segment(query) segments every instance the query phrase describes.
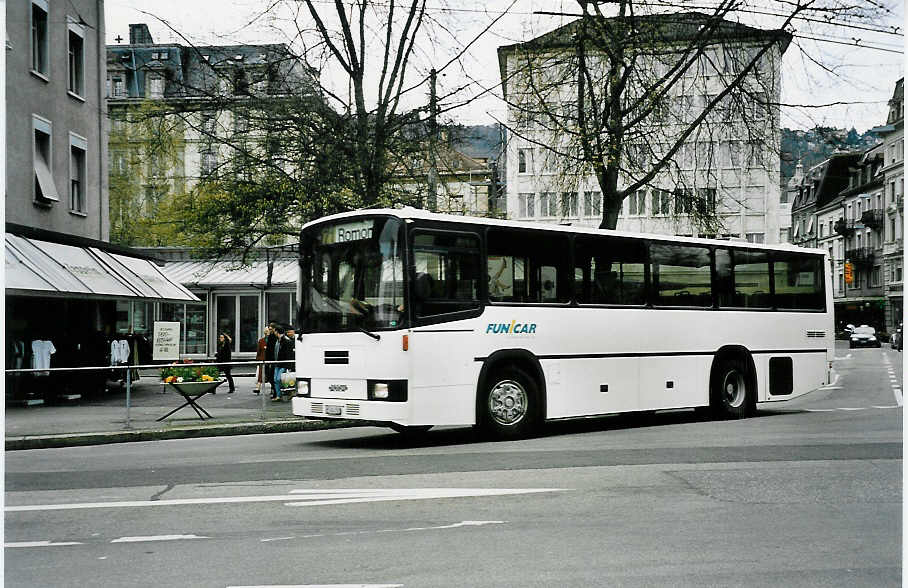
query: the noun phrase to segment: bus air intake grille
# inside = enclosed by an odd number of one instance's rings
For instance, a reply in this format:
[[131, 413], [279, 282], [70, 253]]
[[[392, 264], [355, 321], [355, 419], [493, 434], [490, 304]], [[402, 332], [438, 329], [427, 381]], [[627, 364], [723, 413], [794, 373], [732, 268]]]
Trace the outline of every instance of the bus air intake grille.
[[351, 416], [358, 416], [360, 413], [360, 406], [357, 404], [346, 404], [346, 413]]
[[324, 353], [324, 364], [349, 364], [349, 351], [332, 351], [326, 350]]
[[323, 413], [324, 411], [324, 407], [323, 403], [312, 403], [310, 409], [312, 413]]
[[826, 334], [825, 331], [821, 331], [809, 330], [805, 333], [808, 338], [825, 338]]

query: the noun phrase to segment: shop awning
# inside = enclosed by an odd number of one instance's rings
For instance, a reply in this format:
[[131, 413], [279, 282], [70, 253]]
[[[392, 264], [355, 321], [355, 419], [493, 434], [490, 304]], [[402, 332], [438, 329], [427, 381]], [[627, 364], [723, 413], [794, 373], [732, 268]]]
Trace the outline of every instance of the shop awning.
[[168, 262], [167, 267], [170, 276], [185, 286], [214, 288], [248, 286], [263, 287], [296, 285], [299, 269], [298, 261], [294, 258], [279, 258], [270, 261], [260, 260], [247, 265], [240, 265], [236, 262], [226, 261], [215, 262], [199, 260]]
[[198, 301], [197, 297], [169, 276], [152, 261], [94, 247], [58, 243], [6, 233], [5, 291], [7, 295], [46, 296], [77, 296], [81, 298], [128, 298], [171, 301]]

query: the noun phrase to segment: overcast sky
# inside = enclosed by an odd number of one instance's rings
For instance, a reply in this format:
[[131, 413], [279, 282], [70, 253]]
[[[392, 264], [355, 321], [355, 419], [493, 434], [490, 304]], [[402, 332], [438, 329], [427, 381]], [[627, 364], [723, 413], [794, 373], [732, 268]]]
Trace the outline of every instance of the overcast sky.
[[[782, 125], [793, 128], [811, 128], [818, 124], [864, 130], [884, 123], [896, 79], [903, 77], [904, 37], [871, 31], [798, 22], [795, 39], [785, 55], [782, 74], [783, 104], [818, 105], [844, 101], [849, 104], [819, 108], [784, 108]], [[428, 0], [432, 15], [440, 24], [434, 28], [435, 44], [421, 43], [413, 81], [420, 82], [429, 67], [440, 67], [511, 5], [510, 10], [470, 48], [459, 63], [447, 68], [438, 83], [444, 106], [454, 106], [479, 95], [467, 104], [448, 111], [448, 118], [467, 124], [490, 124], [504, 119], [496, 47], [526, 40], [570, 22], [572, 17], [533, 14], [538, 11], [577, 13], [575, 0], [488, 0], [479, 4], [442, 0]], [[202, 44], [270, 43], [285, 42], [293, 35], [282, 15], [257, 18], [268, 0], [106, 0], [105, 5], [107, 43], [128, 42], [129, 23], [147, 23], [155, 41]], [[904, 26], [903, 1], [882, 0], [890, 9], [889, 15], [868, 28], [881, 29]], [[413, 107], [428, 103], [428, 86], [424, 84], [408, 94], [407, 106]], [[742, 22], [766, 28], [779, 25], [767, 16], [742, 15]], [[751, 0], [750, 6], [777, 9], [780, 4], [767, 0]], [[326, 16], [333, 11], [333, 2], [323, 1]], [[871, 44], [885, 50], [863, 48]], [[839, 43], [821, 42], [818, 37]], [[482, 6], [479, 10], [461, 6]], [[441, 10], [446, 4], [454, 10]], [[710, 0], [698, 0], [701, 5]]]

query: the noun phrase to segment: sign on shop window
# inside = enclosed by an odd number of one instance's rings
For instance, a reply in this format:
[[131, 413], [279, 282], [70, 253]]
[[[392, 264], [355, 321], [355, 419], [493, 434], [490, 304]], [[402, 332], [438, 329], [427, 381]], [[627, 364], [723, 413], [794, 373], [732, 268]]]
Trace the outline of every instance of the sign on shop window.
[[179, 360], [180, 333], [181, 322], [169, 322], [155, 321], [153, 331], [153, 360]]

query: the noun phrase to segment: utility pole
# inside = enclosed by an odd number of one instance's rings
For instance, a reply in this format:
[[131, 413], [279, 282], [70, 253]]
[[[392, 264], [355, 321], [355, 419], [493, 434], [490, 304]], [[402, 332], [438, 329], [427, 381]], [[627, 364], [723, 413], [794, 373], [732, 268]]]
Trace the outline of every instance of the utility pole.
[[437, 72], [433, 67], [430, 72], [429, 137], [429, 158], [428, 185], [427, 210], [434, 212], [437, 208], [437, 182], [438, 178], [436, 152], [437, 154], [437, 138], [438, 134], [437, 113], [437, 101], [436, 86]]

